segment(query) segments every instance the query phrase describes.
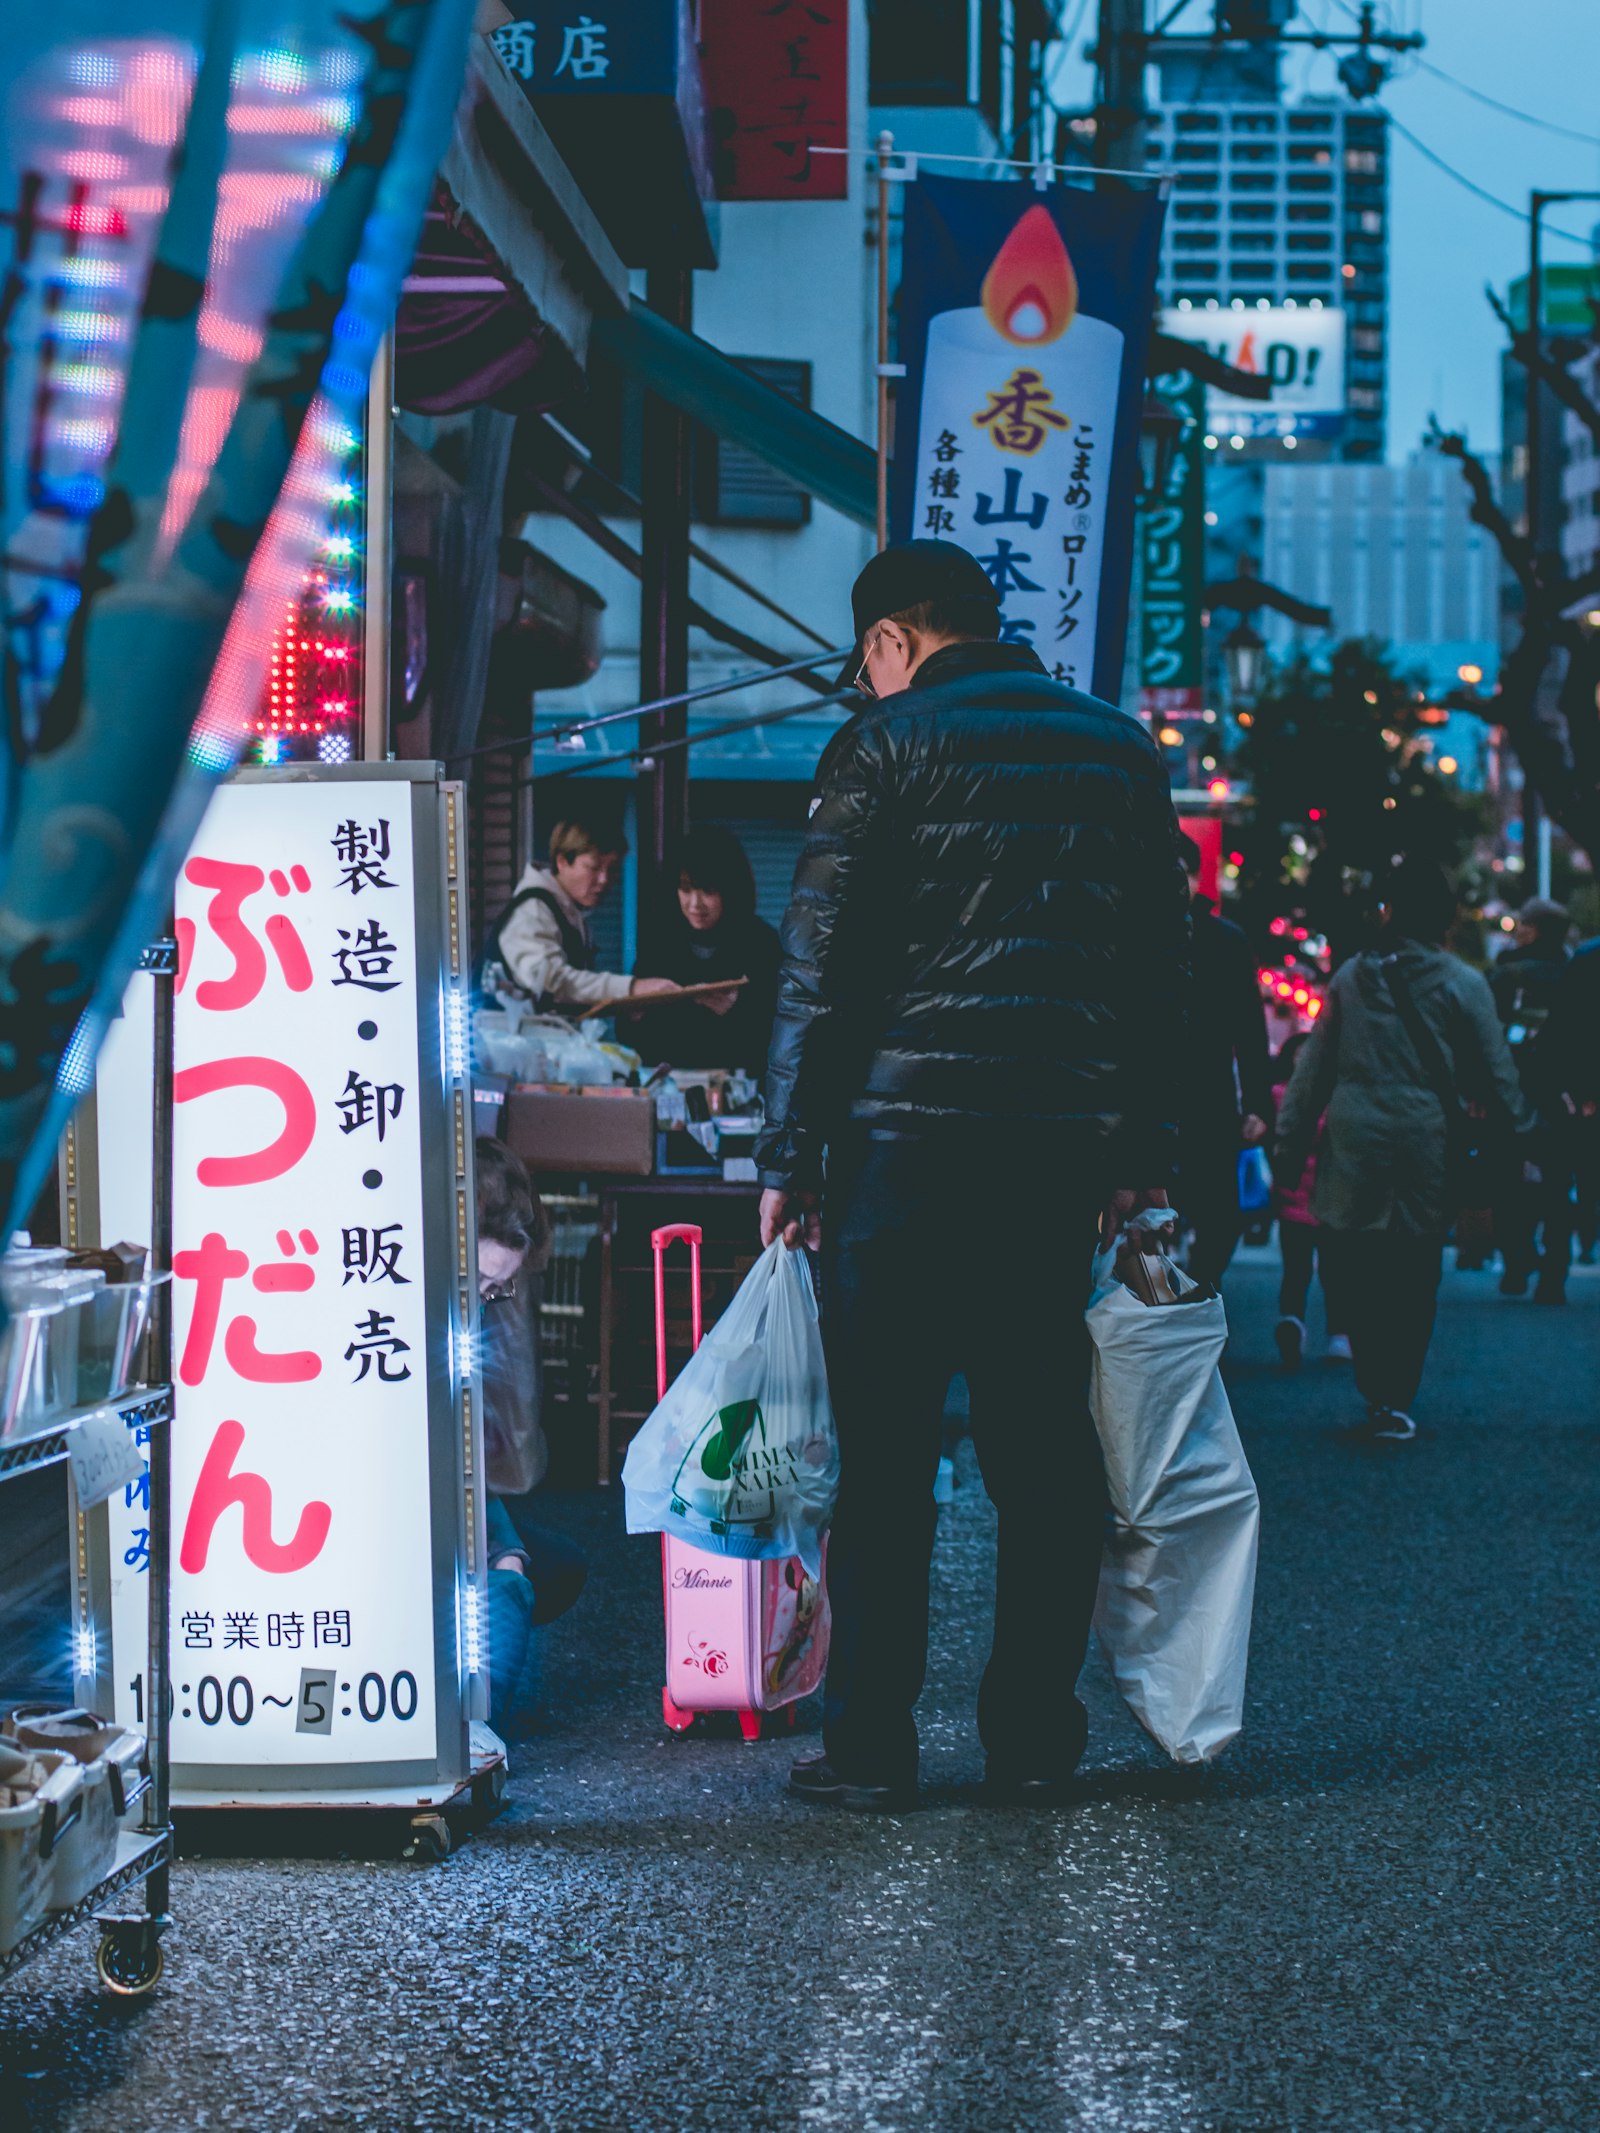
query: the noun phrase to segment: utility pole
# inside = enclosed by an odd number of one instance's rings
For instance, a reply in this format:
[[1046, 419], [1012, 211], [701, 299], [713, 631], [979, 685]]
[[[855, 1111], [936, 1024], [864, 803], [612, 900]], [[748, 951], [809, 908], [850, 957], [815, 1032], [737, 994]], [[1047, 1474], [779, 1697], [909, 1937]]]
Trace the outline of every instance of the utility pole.
[[1095, 167], [1142, 170], [1145, 158], [1144, 119], [1146, 111], [1145, 82], [1148, 51], [1147, 0], [1100, 0], [1096, 53], [1099, 92], [1092, 156]]
[[[691, 426], [688, 417], [653, 394], [646, 394], [643, 413], [641, 488], [640, 687], [645, 703], [680, 694], [688, 685], [688, 630], [691, 479]], [[641, 760], [636, 788], [638, 807], [637, 932], [641, 951], [664, 903], [670, 869], [688, 822], [688, 749], [680, 746]], [[692, 325], [692, 269], [672, 263], [648, 269], [645, 299], [650, 307], [687, 332]], [[638, 745], [643, 751], [686, 735], [688, 708], [680, 702], [640, 718]]]

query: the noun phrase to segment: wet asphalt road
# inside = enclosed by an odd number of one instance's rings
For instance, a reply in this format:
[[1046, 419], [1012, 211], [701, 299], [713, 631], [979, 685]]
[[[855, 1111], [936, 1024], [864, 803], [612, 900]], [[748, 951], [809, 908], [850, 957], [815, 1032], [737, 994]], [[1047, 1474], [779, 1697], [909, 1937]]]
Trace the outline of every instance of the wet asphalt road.
[[[981, 1763], [969, 1716], [985, 1638], [992, 1525], [969, 1465], [939, 1544], [934, 1663], [924, 1707], [926, 1806], [896, 1820], [833, 1817], [787, 1801], [788, 1741], [666, 1740], [660, 1732], [657, 1563], [648, 1541], [624, 1542], [614, 1501], [553, 1499], [549, 1517], [592, 1545], [596, 1570], [581, 1608], [549, 1634], [546, 1729], [516, 1750], [511, 1812], [441, 1868], [351, 1861], [190, 1862], [176, 1873], [168, 1979], [153, 2002], [130, 2011], [95, 1992], [81, 1934], [0, 1995], [0, 2126], [21, 2129], [527, 2129], [710, 2133], [1020, 2133], [1081, 2126], [1109, 2133], [1368, 2133], [1600, 2127], [1596, 1746], [1600, 1733], [1600, 1433], [1595, 1384], [1600, 1273], [1580, 1273], [1564, 1315], [1498, 1300], [1489, 1277], [1451, 1277], [1415, 1447], [1356, 1455], [1329, 1434], [1352, 1410], [1347, 1372], [1319, 1363], [1288, 1384], [1271, 1364], [1272, 1266], [1252, 1253], [1231, 1279], [1232, 1390], [1265, 1508], [1247, 1733], [1199, 1785], [1165, 1772], [1090, 1662], [1091, 1742], [1080, 1800], [1060, 1812], [992, 1812], [973, 1801]], [[1053, 1694], [1051, 1624], [1039, 1624], [1039, 1693]]]

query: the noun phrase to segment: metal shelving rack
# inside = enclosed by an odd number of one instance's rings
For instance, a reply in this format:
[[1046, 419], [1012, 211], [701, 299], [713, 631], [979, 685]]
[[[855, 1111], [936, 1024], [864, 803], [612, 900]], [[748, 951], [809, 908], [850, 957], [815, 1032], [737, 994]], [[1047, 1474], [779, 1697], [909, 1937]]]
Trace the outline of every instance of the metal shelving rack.
[[[159, 1936], [167, 1924], [167, 1871], [172, 1857], [172, 1833], [166, 1811], [167, 1716], [164, 1695], [153, 1707], [148, 1733], [151, 1776], [144, 1787], [142, 1826], [120, 1832], [113, 1869], [71, 1909], [49, 1912], [13, 1949], [0, 1956], [0, 1981], [14, 1974], [57, 1938], [93, 1917], [103, 1929], [95, 1961], [102, 1980], [116, 1992], [136, 1995], [150, 1990], [162, 1972]], [[154, 1612], [158, 1535], [164, 1580], [167, 1519], [156, 1503], [157, 1443], [172, 1415], [171, 1387], [137, 1387], [110, 1405], [128, 1422], [151, 1428], [151, 1506], [152, 1608]], [[66, 1460], [77, 1417], [68, 1415], [45, 1434], [0, 1448], [0, 1482]], [[143, 1882], [145, 1901], [143, 1910], [106, 1910], [115, 1898]]]
[[[170, 1569], [170, 1424], [172, 1417], [170, 1284], [156, 1287], [146, 1351], [148, 1383], [104, 1404], [120, 1412], [126, 1424], [149, 1426], [150, 1504], [148, 1765], [141, 1827], [120, 1832], [113, 1869], [71, 1909], [51, 1912], [0, 1960], [0, 1982], [12, 1976], [61, 1935], [92, 1919], [101, 1927], [95, 1966], [104, 1985], [124, 1996], [142, 1996], [155, 1986], [164, 1968], [160, 1938], [169, 1925], [170, 1870], [174, 1840], [170, 1817], [169, 1702], [168, 1661]], [[148, 1264], [151, 1272], [170, 1272], [172, 1248], [171, 1162], [175, 941], [166, 938], [146, 949], [140, 966], [155, 977], [152, 1236]], [[0, 1482], [67, 1459], [79, 1414], [66, 1413], [45, 1433], [0, 1447]], [[143, 1905], [115, 1908], [116, 1898], [142, 1893]]]

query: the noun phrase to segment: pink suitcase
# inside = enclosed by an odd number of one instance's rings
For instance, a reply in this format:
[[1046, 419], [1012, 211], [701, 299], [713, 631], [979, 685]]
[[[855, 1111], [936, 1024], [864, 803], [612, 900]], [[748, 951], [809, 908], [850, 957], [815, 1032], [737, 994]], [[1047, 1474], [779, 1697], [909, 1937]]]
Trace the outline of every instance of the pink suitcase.
[[[785, 1708], [792, 1726], [795, 1704], [820, 1686], [826, 1664], [830, 1619], [824, 1579], [812, 1579], [797, 1558], [765, 1563], [713, 1555], [666, 1534], [662, 1541], [667, 1680], [662, 1693], [663, 1717], [672, 1732], [687, 1732], [701, 1712], [734, 1710], [746, 1741], [759, 1739], [765, 1711]], [[667, 1375], [664, 1262], [667, 1248], [677, 1240], [689, 1243], [693, 1342], [697, 1349], [702, 1338], [701, 1229], [693, 1225], [673, 1225], [653, 1231], [658, 1399], [666, 1395]]]

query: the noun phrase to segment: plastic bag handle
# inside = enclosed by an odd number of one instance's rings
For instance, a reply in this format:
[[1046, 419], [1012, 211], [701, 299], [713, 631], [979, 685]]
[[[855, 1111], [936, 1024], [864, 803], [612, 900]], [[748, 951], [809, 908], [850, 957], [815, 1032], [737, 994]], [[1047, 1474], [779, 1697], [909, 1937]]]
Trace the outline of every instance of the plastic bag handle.
[[664, 1286], [664, 1261], [666, 1250], [673, 1242], [686, 1241], [690, 1248], [692, 1331], [693, 1345], [696, 1350], [702, 1341], [701, 1251], [703, 1232], [699, 1225], [678, 1224], [657, 1228], [651, 1235], [654, 1263], [657, 1393], [658, 1401], [665, 1397], [667, 1382], [666, 1328]]

